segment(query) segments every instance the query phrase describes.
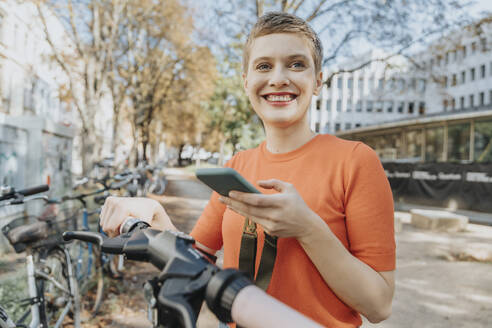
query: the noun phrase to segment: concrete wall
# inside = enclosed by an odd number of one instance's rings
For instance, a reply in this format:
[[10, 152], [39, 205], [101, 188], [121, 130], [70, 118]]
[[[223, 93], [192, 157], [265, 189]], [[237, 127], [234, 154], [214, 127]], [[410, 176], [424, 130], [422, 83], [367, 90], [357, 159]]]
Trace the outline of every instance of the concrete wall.
[[[46, 119], [32, 116], [24, 117], [20, 116], [14, 117], [5, 115], [0, 113], [0, 182], [18, 188], [22, 188], [46, 183], [48, 179], [51, 181], [49, 195], [56, 198], [67, 192], [71, 185], [71, 169], [73, 129], [57, 124], [52, 123]], [[38, 202], [34, 202], [27, 205], [23, 205], [0, 208], [0, 228], [13, 218], [23, 214], [38, 214], [42, 204]], [[0, 253], [8, 249], [6, 240], [1, 235], [0, 240]]]

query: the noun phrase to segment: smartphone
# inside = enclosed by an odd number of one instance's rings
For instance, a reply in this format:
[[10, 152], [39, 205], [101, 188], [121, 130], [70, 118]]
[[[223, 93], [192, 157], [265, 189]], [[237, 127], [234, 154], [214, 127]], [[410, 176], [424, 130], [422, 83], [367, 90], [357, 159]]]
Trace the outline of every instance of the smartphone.
[[205, 168], [201, 169], [196, 169], [196, 177], [212, 189], [218, 193], [223, 196], [228, 196], [229, 192], [233, 190], [238, 191], [252, 193], [260, 193], [256, 188], [238, 173], [238, 172], [231, 168]]

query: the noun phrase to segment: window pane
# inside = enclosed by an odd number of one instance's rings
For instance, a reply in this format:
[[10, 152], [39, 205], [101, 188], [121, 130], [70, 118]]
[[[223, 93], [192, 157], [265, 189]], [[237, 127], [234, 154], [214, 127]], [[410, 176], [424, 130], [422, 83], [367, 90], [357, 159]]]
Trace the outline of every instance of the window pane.
[[469, 150], [470, 124], [466, 123], [462, 124], [449, 125], [448, 129], [448, 161], [464, 161], [469, 160]]
[[381, 161], [393, 161], [401, 157], [401, 136], [399, 133], [390, 134], [379, 136], [377, 141], [375, 150], [379, 156]]
[[423, 142], [422, 133], [419, 129], [414, 131], [410, 131], [406, 133], [406, 158], [415, 161], [420, 161], [421, 159], [422, 144]]
[[475, 123], [474, 144], [474, 160], [477, 162], [492, 162], [492, 120], [487, 120], [489, 121], [477, 122]]
[[426, 129], [426, 145], [425, 154], [426, 162], [439, 162], [444, 161], [444, 127], [438, 127]]

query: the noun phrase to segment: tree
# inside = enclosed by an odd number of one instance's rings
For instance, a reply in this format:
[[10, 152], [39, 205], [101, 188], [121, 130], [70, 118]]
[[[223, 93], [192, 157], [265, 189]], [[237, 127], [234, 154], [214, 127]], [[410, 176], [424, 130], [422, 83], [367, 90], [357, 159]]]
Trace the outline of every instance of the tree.
[[[131, 122], [135, 136], [134, 151], [141, 149], [141, 154], [136, 155], [136, 159], [148, 160], [148, 150], [153, 150], [152, 146], [160, 142], [165, 135], [171, 144], [181, 143], [191, 139], [186, 135], [194, 135], [200, 126], [196, 110], [197, 104], [206, 99], [210, 93], [209, 89], [215, 75], [215, 63], [212, 55], [207, 48], [198, 46], [192, 41], [193, 21], [187, 7], [177, 0], [169, 0], [165, 2], [147, 1], [130, 1], [124, 25], [124, 32], [120, 41], [128, 50], [123, 58], [116, 62], [118, 78], [124, 81], [125, 96], [128, 98], [132, 112]], [[186, 123], [186, 129], [182, 128]]]
[[[53, 53], [53, 60], [66, 74], [68, 82], [61, 92], [65, 101], [76, 109], [80, 122], [80, 129], [79, 133], [81, 143], [80, 156], [82, 160], [83, 175], [89, 172], [94, 161], [98, 160], [101, 155], [103, 140], [103, 136], [96, 125], [97, 114], [101, 112], [102, 101], [106, 91], [112, 56], [119, 37], [120, 25], [126, 6], [125, 1], [117, 0], [93, 0], [81, 2], [46, 0], [33, 0], [37, 6], [39, 16], [44, 26], [45, 37], [50, 46]], [[49, 30], [47, 21], [53, 17], [63, 24], [63, 31], [72, 46], [69, 51], [61, 51], [54, 42], [54, 32]]]

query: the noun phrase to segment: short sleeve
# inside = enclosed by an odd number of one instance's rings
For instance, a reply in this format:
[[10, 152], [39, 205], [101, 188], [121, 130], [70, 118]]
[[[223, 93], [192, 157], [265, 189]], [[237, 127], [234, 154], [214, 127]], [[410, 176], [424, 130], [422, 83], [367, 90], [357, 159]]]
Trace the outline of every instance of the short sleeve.
[[222, 238], [222, 220], [225, 209], [225, 205], [218, 200], [219, 194], [213, 191], [209, 201], [190, 234], [196, 241], [212, 249], [217, 250], [221, 249], [223, 243]]
[[356, 257], [377, 271], [391, 271], [395, 269], [396, 262], [394, 230], [394, 213], [392, 192], [383, 168], [376, 153], [369, 147], [359, 142], [354, 148], [346, 166], [344, 174], [345, 196], [345, 210], [347, 231], [350, 252]]
[[[209, 201], [190, 234], [195, 240], [211, 249], [217, 250], [221, 249], [223, 244], [222, 231], [222, 221], [226, 206], [218, 200], [220, 195], [217, 192], [213, 191]], [[238, 154], [224, 165], [226, 167], [232, 167], [236, 161]]]

